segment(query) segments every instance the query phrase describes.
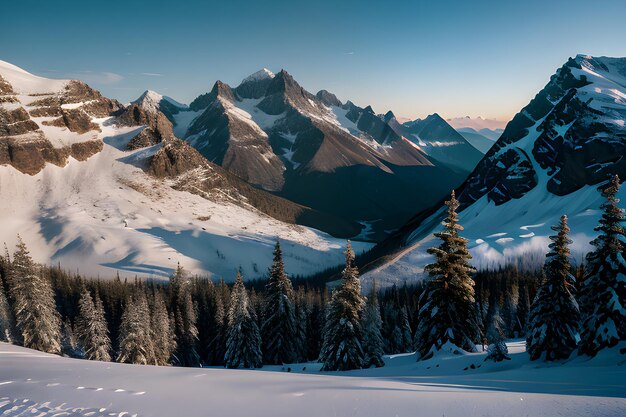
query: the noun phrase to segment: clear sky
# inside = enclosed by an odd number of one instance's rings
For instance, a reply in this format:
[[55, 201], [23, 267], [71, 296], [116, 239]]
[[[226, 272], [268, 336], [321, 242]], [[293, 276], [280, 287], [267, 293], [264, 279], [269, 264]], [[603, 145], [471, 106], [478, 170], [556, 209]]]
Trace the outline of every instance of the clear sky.
[[218, 78], [234, 86], [247, 75], [263, 67], [276, 71], [285, 68], [311, 93], [323, 88], [363, 106], [370, 103], [377, 113], [392, 109], [398, 116], [416, 118], [436, 112], [447, 118], [466, 115], [508, 120], [540, 90], [555, 70], [574, 54], [626, 56], [626, 0], [566, 1], [549, 0], [489, 1], [472, 0], [392, 1], [293, 0], [289, 1], [184, 1], [4, 0], [0, 11], [0, 58], [36, 74], [53, 78], [79, 78], [108, 95], [126, 103], [150, 88], [186, 103], [209, 89]]

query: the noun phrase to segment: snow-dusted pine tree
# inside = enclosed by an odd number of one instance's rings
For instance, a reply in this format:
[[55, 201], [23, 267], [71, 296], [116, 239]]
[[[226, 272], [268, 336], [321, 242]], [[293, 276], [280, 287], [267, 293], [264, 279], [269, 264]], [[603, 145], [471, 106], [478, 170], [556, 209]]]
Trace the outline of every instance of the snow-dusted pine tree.
[[150, 313], [145, 294], [142, 288], [135, 288], [135, 294], [126, 301], [126, 306], [122, 315], [122, 319], [119, 335], [119, 353], [116, 361], [123, 363], [141, 364], [145, 365], [154, 363], [154, 354], [150, 324]]
[[323, 362], [322, 371], [328, 371], [358, 369], [362, 367], [364, 358], [363, 345], [363, 335], [361, 325], [362, 314], [365, 303], [361, 291], [358, 268], [352, 264], [355, 256], [349, 241], [346, 250], [346, 266], [342, 273], [342, 281], [338, 288], [333, 291], [331, 299], [327, 308], [326, 319], [324, 331], [324, 340], [319, 360]]
[[271, 364], [281, 364], [294, 362], [296, 358], [296, 351], [295, 344], [296, 330], [294, 292], [291, 281], [285, 272], [280, 243], [277, 241], [275, 246], [269, 280], [266, 286], [265, 301], [263, 309], [263, 319], [261, 330], [263, 341], [263, 353], [264, 363]]
[[543, 359], [551, 361], [567, 359], [576, 348], [578, 341], [579, 307], [572, 293], [575, 279], [571, 272], [569, 257], [570, 251], [568, 246], [571, 242], [568, 236], [569, 230], [567, 223], [567, 216], [563, 215], [558, 225], [551, 228], [558, 233], [550, 238], [551, 242], [544, 266], [544, 278], [538, 290], [530, 311], [526, 346], [531, 360]]
[[176, 348], [176, 343], [174, 331], [174, 326], [170, 319], [166, 306], [164, 298], [160, 290], [156, 290], [152, 298], [151, 319], [151, 331], [154, 348], [154, 354], [155, 364], [163, 366], [171, 363], [171, 358]]
[[489, 344], [485, 360], [490, 360], [495, 362], [499, 362], [505, 360], [510, 360], [508, 353], [508, 349], [504, 340], [505, 339], [503, 327], [504, 327], [504, 322], [500, 314], [499, 307], [494, 307], [495, 313], [489, 318], [489, 322], [487, 326], [486, 334], [487, 340]]
[[175, 322], [175, 333], [177, 344], [177, 348], [175, 354], [175, 363], [181, 366], [200, 366], [200, 356], [197, 350], [198, 336], [198, 330], [196, 326], [197, 315], [193, 304], [191, 292], [191, 282], [185, 270], [178, 264], [177, 269], [170, 279], [170, 287], [172, 300], [171, 304]]
[[618, 175], [615, 175], [603, 192], [607, 200], [601, 206], [603, 213], [595, 230], [599, 232], [599, 236], [591, 242], [595, 249], [587, 257], [587, 272], [580, 289], [580, 303], [583, 319], [579, 349], [580, 353], [593, 356], [599, 351], [605, 348], [615, 346], [618, 342], [626, 340], [626, 262], [624, 258], [626, 250], [626, 237], [623, 225], [625, 219], [624, 210], [618, 206], [619, 200], [616, 196], [620, 186]]
[[14, 303], [13, 308], [15, 316], [17, 329], [21, 334], [24, 346], [30, 348], [50, 353], [61, 353], [60, 317], [56, 309], [53, 291], [49, 280], [34, 263], [22, 239], [18, 237], [18, 243], [12, 261], [8, 279], [10, 293]]
[[382, 322], [378, 300], [376, 285], [375, 280], [371, 292], [366, 302], [363, 317], [363, 345], [364, 355], [363, 368], [380, 367], [384, 366], [383, 356], [384, 344], [383, 339], [381, 334]]
[[110, 353], [111, 347], [103, 305], [97, 293], [96, 296], [95, 304], [88, 290], [84, 287], [79, 302], [79, 315], [76, 324], [76, 335], [82, 350], [86, 359], [104, 361], [111, 361]]
[[243, 278], [240, 272], [238, 272], [231, 294], [230, 305], [228, 313], [228, 325], [226, 345], [226, 351], [224, 359], [225, 365], [230, 368], [236, 368], [240, 367], [249, 368], [257, 368], [262, 367], [261, 339], [254, 310], [250, 304], [247, 292], [243, 283]]
[[420, 298], [419, 323], [415, 337], [415, 345], [419, 360], [428, 359], [445, 345], [451, 345], [452, 349], [459, 348], [473, 353], [476, 349], [475, 344], [480, 338], [480, 331], [474, 297], [474, 283], [470, 275], [475, 270], [469, 263], [471, 256], [467, 249], [467, 240], [458, 235], [463, 228], [458, 222], [457, 210], [460, 204], [452, 191], [451, 200], [446, 202], [448, 209], [443, 231], [434, 234], [442, 242], [438, 247], [428, 249], [428, 253], [435, 255], [435, 262], [424, 267], [429, 276], [425, 290]]

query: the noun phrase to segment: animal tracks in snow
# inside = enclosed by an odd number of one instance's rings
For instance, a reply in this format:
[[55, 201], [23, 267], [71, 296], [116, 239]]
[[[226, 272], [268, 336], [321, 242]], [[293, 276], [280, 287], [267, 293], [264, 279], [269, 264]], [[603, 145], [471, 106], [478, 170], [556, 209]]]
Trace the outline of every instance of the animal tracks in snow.
[[0, 400], [0, 416], [7, 417], [137, 417], [137, 414], [132, 414], [126, 411], [118, 412], [113, 412], [109, 411], [105, 408], [88, 408], [74, 407], [70, 406], [66, 403], [62, 403], [54, 406], [49, 402], [38, 403], [29, 399], [16, 399], [12, 400], [7, 397], [2, 397]]

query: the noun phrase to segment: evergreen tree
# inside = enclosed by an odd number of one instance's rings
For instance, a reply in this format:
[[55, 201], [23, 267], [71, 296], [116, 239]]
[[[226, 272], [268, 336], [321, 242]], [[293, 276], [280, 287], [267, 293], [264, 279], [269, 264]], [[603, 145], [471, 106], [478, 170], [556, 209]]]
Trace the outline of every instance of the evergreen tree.
[[445, 345], [450, 344], [461, 349], [472, 352], [476, 350], [475, 343], [481, 337], [474, 297], [474, 283], [470, 275], [475, 270], [469, 263], [471, 256], [467, 249], [467, 240], [458, 235], [463, 228], [458, 222], [457, 210], [459, 203], [452, 191], [451, 200], [446, 202], [448, 208], [447, 217], [443, 224], [444, 230], [434, 235], [442, 241], [438, 248], [430, 248], [427, 252], [435, 256], [435, 262], [424, 267], [429, 276], [425, 290], [420, 298], [421, 307], [418, 314], [418, 326], [415, 338], [416, 349], [420, 360], [428, 359]]
[[569, 257], [570, 251], [568, 246], [571, 242], [568, 236], [569, 230], [567, 223], [567, 216], [563, 215], [559, 224], [551, 228], [558, 233], [550, 238], [551, 242], [544, 266], [544, 279], [532, 304], [529, 319], [529, 330], [526, 341], [527, 350], [532, 361], [542, 358], [549, 361], [567, 359], [576, 347], [578, 340], [579, 310], [578, 305], [572, 293], [575, 279], [571, 272]]
[[363, 315], [363, 345], [364, 355], [363, 368], [380, 367], [384, 366], [384, 362], [382, 358], [383, 354], [384, 344], [381, 333], [382, 321], [378, 300], [375, 282], [374, 282], [371, 293], [367, 300]]
[[508, 353], [508, 349], [504, 340], [504, 332], [503, 328], [504, 324], [503, 320], [499, 312], [499, 308], [496, 307], [494, 313], [490, 318], [489, 323], [487, 327], [486, 336], [489, 344], [485, 360], [490, 360], [495, 362], [499, 362], [505, 360], [510, 360]]
[[141, 288], [136, 288], [134, 295], [127, 300], [126, 307], [122, 315], [121, 327], [119, 333], [119, 353], [116, 361], [123, 363], [140, 364], [145, 365], [154, 363], [154, 353], [152, 341], [152, 335], [150, 327], [150, 313], [145, 294]]
[[84, 358], [84, 352], [79, 348], [73, 329], [71, 322], [67, 319], [62, 322], [61, 328], [61, 353], [62, 355], [74, 358]]
[[231, 294], [230, 306], [228, 314], [228, 328], [226, 346], [226, 351], [224, 359], [225, 365], [230, 368], [236, 368], [240, 367], [249, 368], [257, 368], [262, 367], [261, 339], [254, 310], [250, 304], [241, 273], [238, 272]]
[[102, 303], [97, 293], [95, 304], [89, 292], [86, 288], [84, 288], [79, 303], [79, 315], [76, 323], [77, 331], [77, 337], [86, 359], [104, 361], [111, 361], [110, 353], [111, 347], [106, 320]]
[[173, 324], [168, 313], [164, 298], [161, 290], [155, 290], [152, 301], [151, 328], [151, 332], [154, 348], [154, 354], [155, 364], [162, 366], [170, 364], [172, 355], [176, 349], [176, 343]]
[[322, 370], [327, 371], [358, 369], [362, 367], [364, 359], [363, 344], [363, 337], [361, 325], [361, 317], [365, 302], [362, 296], [358, 270], [353, 264], [354, 254], [349, 241], [346, 251], [346, 266], [342, 273], [342, 281], [339, 287], [332, 292], [332, 297], [327, 309], [323, 343], [320, 358], [323, 363]]
[[60, 353], [61, 349], [60, 318], [56, 309], [53, 291], [49, 280], [44, 277], [33, 262], [23, 241], [18, 236], [18, 242], [9, 274], [10, 293], [14, 303], [13, 307], [18, 330], [21, 334], [24, 346], [30, 348], [50, 353]]
[[594, 229], [600, 233], [598, 237], [591, 242], [595, 249], [587, 255], [587, 274], [581, 286], [580, 297], [581, 308], [584, 320], [581, 329], [581, 339], [579, 349], [581, 353], [593, 356], [602, 349], [615, 346], [618, 342], [626, 340], [626, 262], [624, 258], [626, 250], [626, 237], [623, 224], [625, 218], [623, 209], [618, 206], [619, 200], [616, 196], [620, 186], [618, 175], [615, 175], [603, 192], [606, 198], [601, 207], [603, 213], [598, 226]]
[[284, 266], [280, 244], [276, 242], [273, 257], [273, 263], [270, 270], [270, 276], [266, 289], [266, 293], [261, 331], [263, 338], [263, 348], [264, 362], [268, 364], [281, 364], [294, 362], [296, 358], [296, 319], [295, 314], [294, 291], [290, 280], [284, 270]]
[[213, 318], [215, 331], [208, 347], [209, 357], [209, 363], [213, 365], [224, 365], [224, 357], [226, 352], [227, 322], [226, 313], [222, 297], [218, 294], [215, 299], [215, 314]]
[[170, 279], [170, 285], [172, 300], [172, 311], [174, 315], [175, 332], [177, 347], [174, 357], [177, 364], [181, 366], [200, 366], [200, 357], [197, 350], [198, 332], [196, 325], [197, 316], [192, 299], [191, 290], [191, 282], [185, 271], [179, 264], [175, 272]]

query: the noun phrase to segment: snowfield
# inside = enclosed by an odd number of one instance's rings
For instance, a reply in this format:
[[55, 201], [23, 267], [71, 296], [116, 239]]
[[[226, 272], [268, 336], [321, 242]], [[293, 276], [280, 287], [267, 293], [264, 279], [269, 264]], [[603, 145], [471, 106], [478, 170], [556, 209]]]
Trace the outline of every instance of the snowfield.
[[388, 365], [384, 368], [336, 373], [318, 373], [319, 364], [293, 365], [293, 373], [287, 373], [279, 367], [266, 367], [261, 370], [229, 370], [218, 368], [183, 368], [142, 366], [69, 359], [0, 343], [0, 416], [145, 416], [149, 417], [198, 416], [282, 416], [321, 417], [338, 416], [371, 417], [397, 416], [416, 417], [528, 416], [609, 417], [626, 415], [626, 358], [615, 349], [603, 352], [593, 360], [577, 358], [565, 364], [529, 363], [522, 342], [509, 342], [512, 360], [496, 364], [484, 362], [484, 353], [460, 355], [442, 354], [428, 361], [417, 363], [411, 354], [384, 357]]

